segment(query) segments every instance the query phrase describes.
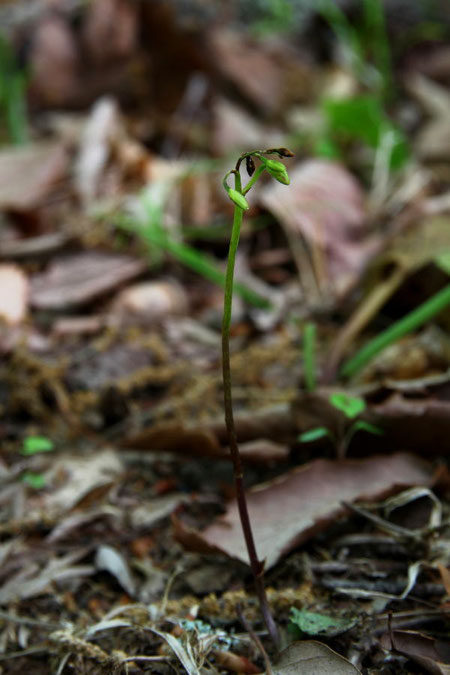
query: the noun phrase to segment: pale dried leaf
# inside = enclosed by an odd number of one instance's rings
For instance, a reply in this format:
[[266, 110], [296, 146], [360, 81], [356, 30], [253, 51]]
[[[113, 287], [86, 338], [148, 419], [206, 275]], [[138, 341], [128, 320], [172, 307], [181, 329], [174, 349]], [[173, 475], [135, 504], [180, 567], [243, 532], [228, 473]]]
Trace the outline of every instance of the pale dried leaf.
[[52, 141], [50, 142], [36, 143], [22, 147], [2, 150], [0, 154], [0, 209], [21, 212], [30, 211], [42, 203], [56, 184], [64, 178], [68, 165], [68, 157], [64, 146], [59, 142]]
[[113, 548], [104, 544], [98, 548], [96, 553], [95, 564], [98, 569], [108, 571], [111, 575], [115, 577], [118, 582], [127, 593], [127, 594], [134, 597], [135, 591], [135, 583], [133, 579], [127, 562], [123, 555]]
[[314, 641], [299, 641], [292, 643], [280, 653], [279, 658], [273, 666], [273, 675], [361, 675], [361, 671], [344, 658], [324, 644]]
[[27, 276], [19, 266], [11, 264], [0, 265], [0, 321], [4, 320], [8, 324], [12, 326], [20, 324], [26, 316], [29, 290], [29, 284]]
[[[405, 486], [431, 484], [432, 472], [428, 466], [413, 456], [399, 453], [391, 456], [376, 456], [365, 460], [343, 461], [316, 460], [276, 479], [272, 482], [255, 487], [247, 495], [248, 507], [259, 557], [264, 560], [266, 568], [272, 567], [281, 557], [346, 512], [341, 503], [380, 498]], [[220, 551], [248, 564], [248, 556], [244, 541], [236, 501], [231, 501], [225, 514], [200, 533], [184, 529], [180, 522], [176, 522], [177, 537], [188, 546], [204, 550]]]
[[168, 281], [153, 281], [132, 285], [119, 293], [111, 308], [114, 315], [119, 317], [124, 321], [137, 321], [146, 325], [156, 323], [170, 316], [186, 315], [188, 308], [188, 297], [183, 287], [174, 280]]
[[99, 195], [99, 185], [111, 151], [114, 138], [119, 134], [120, 122], [118, 106], [112, 98], [103, 97], [93, 107], [84, 129], [74, 170], [75, 186], [83, 202], [88, 205]]
[[84, 497], [97, 487], [110, 485], [120, 474], [123, 467], [118, 454], [111, 450], [102, 450], [85, 457], [61, 457], [53, 461], [51, 469], [46, 474], [47, 485], [56, 484], [57, 488], [45, 496], [43, 508], [52, 512], [57, 511], [60, 515], [67, 512]]
[[131, 280], [143, 272], [147, 266], [146, 262], [128, 256], [97, 251], [90, 251], [66, 256], [56, 260], [50, 264], [46, 271], [33, 277], [31, 284], [31, 305], [39, 309], [60, 310], [83, 305], [112, 290], [125, 281]]

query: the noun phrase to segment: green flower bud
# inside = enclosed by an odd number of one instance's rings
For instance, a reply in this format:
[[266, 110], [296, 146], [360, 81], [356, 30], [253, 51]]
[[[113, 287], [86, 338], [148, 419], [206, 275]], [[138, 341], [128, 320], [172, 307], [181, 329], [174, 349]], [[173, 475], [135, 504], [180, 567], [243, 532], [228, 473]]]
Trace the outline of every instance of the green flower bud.
[[264, 163], [266, 169], [271, 176], [281, 183], [285, 185], [290, 185], [290, 180], [286, 168], [283, 163], [276, 160], [266, 159]]
[[235, 205], [244, 210], [248, 210], [249, 206], [247, 201], [243, 195], [238, 191], [230, 187], [227, 191], [228, 196]]

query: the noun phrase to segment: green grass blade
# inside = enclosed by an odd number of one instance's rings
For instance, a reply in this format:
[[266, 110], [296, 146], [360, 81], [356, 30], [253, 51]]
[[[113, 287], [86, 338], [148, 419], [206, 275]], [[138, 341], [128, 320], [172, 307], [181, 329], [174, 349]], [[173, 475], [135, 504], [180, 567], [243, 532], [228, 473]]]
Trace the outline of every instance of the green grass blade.
[[370, 341], [363, 347], [351, 358], [344, 363], [340, 371], [341, 376], [349, 378], [353, 376], [361, 370], [371, 359], [388, 346], [418, 328], [450, 305], [450, 283], [425, 302]]

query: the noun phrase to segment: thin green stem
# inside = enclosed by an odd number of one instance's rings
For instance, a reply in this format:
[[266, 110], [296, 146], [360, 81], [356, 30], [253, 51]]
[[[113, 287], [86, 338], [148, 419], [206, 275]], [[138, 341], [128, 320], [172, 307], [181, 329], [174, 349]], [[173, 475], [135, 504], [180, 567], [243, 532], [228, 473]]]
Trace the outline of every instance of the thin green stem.
[[255, 172], [243, 190], [242, 189], [242, 194], [246, 194], [254, 185], [260, 176], [264, 171], [265, 167], [264, 165], [260, 165], [256, 170]]
[[[230, 350], [229, 343], [231, 322], [233, 287], [235, 261], [243, 215], [243, 210], [235, 205], [233, 223], [226, 271], [222, 331], [222, 360], [225, 418], [231, 457], [233, 465], [237, 504], [250, 564], [261, 609], [269, 634], [276, 647], [279, 645], [278, 632], [268, 604], [263, 577], [263, 565], [258, 558], [249, 516], [243, 481], [243, 467], [238, 445], [233, 413], [231, 382]], [[242, 193], [242, 186], [239, 172], [235, 172], [235, 189]]]
[[377, 354], [392, 343], [416, 329], [447, 307], [450, 303], [450, 283], [425, 302], [370, 341], [342, 366], [340, 373], [343, 377], [351, 377], [358, 372]]
[[303, 353], [304, 375], [305, 386], [307, 391], [314, 391], [317, 384], [317, 371], [315, 354], [316, 334], [316, 325], [312, 322], [307, 322], [304, 327], [303, 342]]

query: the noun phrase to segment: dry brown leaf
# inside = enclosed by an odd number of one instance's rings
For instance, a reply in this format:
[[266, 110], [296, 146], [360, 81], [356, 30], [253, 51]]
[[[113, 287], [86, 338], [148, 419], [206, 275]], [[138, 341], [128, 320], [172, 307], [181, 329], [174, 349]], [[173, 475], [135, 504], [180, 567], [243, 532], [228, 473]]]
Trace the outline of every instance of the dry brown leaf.
[[120, 292], [114, 301], [112, 308], [114, 317], [119, 316], [122, 320], [137, 322], [147, 325], [156, 323], [170, 316], [177, 316], [186, 314], [188, 309], [188, 298], [183, 286], [173, 280], [159, 280], [155, 281], [144, 282], [130, 286]]
[[80, 78], [79, 74], [80, 66], [79, 51], [77, 43], [67, 17], [58, 12], [48, 12], [43, 14], [34, 30], [30, 54], [30, 62], [32, 66], [32, 74], [30, 88], [33, 100], [44, 106], [52, 106], [57, 107], [69, 104], [76, 98], [80, 89]]
[[4, 321], [11, 326], [16, 326], [22, 322], [26, 315], [28, 302], [29, 284], [27, 277], [20, 267], [10, 264], [0, 265], [0, 321]]
[[121, 125], [118, 107], [113, 98], [103, 97], [94, 105], [84, 128], [74, 171], [75, 175], [75, 184], [78, 194], [87, 206], [99, 195], [100, 182], [111, 152], [113, 140], [118, 136]]
[[230, 154], [231, 149], [236, 148], [240, 152], [256, 148], [273, 147], [283, 146], [283, 135], [279, 130], [269, 129], [240, 107], [224, 98], [217, 98], [214, 103], [213, 115], [214, 121], [214, 150], [220, 155]]
[[364, 199], [363, 192], [353, 176], [343, 167], [333, 162], [324, 160], [309, 160], [289, 171], [291, 183], [289, 189], [274, 181], [260, 194], [259, 199], [262, 204], [277, 217], [291, 239], [295, 237], [304, 238], [309, 247], [314, 265], [315, 276], [321, 290], [336, 296], [344, 293], [355, 283], [368, 261], [379, 248], [378, 239], [368, 233], [366, 226]]
[[450, 124], [448, 118], [448, 111], [450, 104], [450, 96], [447, 88], [442, 87], [435, 82], [420, 75], [416, 75], [407, 82], [410, 92], [422, 105], [431, 117], [420, 130], [415, 141], [416, 150], [421, 158], [427, 160], [447, 160], [450, 156]]
[[[288, 47], [286, 42], [278, 44], [273, 43], [269, 44], [249, 39], [247, 35], [221, 29], [211, 30], [208, 35], [211, 57], [219, 71], [237, 87], [241, 93], [264, 113], [271, 114], [281, 111], [287, 102], [293, 100], [305, 100], [311, 92], [314, 76], [310, 66], [301, 61], [296, 51]], [[294, 80], [295, 88], [291, 85]]]
[[448, 440], [450, 433], [450, 404], [448, 400], [429, 397], [425, 398], [410, 398], [397, 392], [382, 403], [371, 407], [370, 422], [380, 426], [385, 432], [386, 436], [392, 443], [411, 450], [420, 451], [429, 455], [448, 454]]
[[53, 484], [55, 488], [43, 497], [40, 505], [43, 510], [51, 513], [56, 512], [60, 515], [67, 512], [94, 490], [102, 486], [108, 486], [116, 479], [122, 470], [122, 464], [117, 453], [110, 450], [102, 450], [89, 456], [79, 457], [61, 457], [53, 461], [51, 469], [46, 473], [46, 481], [49, 486]]
[[97, 251], [89, 251], [58, 258], [50, 264], [46, 271], [33, 277], [31, 292], [31, 305], [40, 309], [61, 310], [85, 304], [114, 289], [123, 282], [133, 279], [144, 271], [147, 267], [146, 262], [129, 256]]
[[127, 0], [98, 0], [89, 4], [83, 29], [83, 39], [86, 47], [93, 61], [99, 64], [109, 63], [113, 60], [122, 59], [128, 57], [137, 49], [138, 25], [138, 4]]
[[391, 634], [386, 634], [381, 637], [381, 644], [384, 649], [397, 651], [407, 656], [417, 663], [432, 675], [450, 675], [450, 647], [448, 642], [430, 637], [416, 631], [393, 630]]
[[285, 649], [280, 654], [278, 659], [273, 666], [273, 671], [274, 675], [323, 675], [361, 675], [360, 671], [346, 659], [338, 654], [326, 645], [315, 641], [298, 641], [292, 643]]
[[0, 209], [21, 212], [29, 211], [40, 205], [49, 194], [53, 186], [65, 176], [68, 165], [68, 158], [64, 146], [59, 142], [52, 141], [33, 144], [18, 148], [1, 150], [0, 155]]
[[[279, 558], [316, 533], [345, 512], [342, 502], [379, 499], [406, 486], [417, 485], [429, 485], [432, 480], [432, 473], [428, 465], [411, 455], [399, 453], [391, 456], [376, 456], [360, 461], [345, 460], [340, 462], [320, 459], [305, 465], [268, 483], [253, 488], [247, 495], [248, 507], [259, 557], [265, 561], [265, 567], [269, 568], [276, 564]], [[181, 522], [176, 520], [177, 538], [188, 547], [200, 550], [219, 551], [248, 564], [248, 558], [241, 527], [236, 501], [232, 501], [228, 506], [226, 513], [203, 531], [198, 532], [184, 528]]]

